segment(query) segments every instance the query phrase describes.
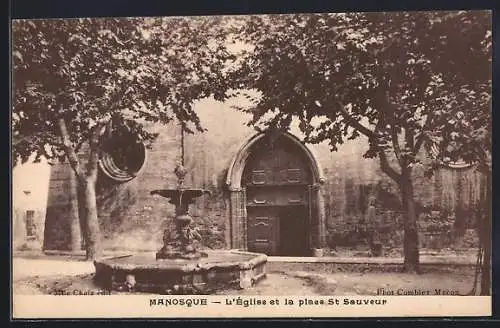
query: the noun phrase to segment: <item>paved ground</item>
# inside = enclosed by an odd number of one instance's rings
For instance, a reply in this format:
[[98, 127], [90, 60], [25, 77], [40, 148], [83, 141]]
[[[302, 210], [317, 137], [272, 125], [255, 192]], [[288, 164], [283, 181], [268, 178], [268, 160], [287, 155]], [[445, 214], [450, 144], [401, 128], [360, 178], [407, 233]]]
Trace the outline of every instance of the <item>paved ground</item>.
[[[359, 255], [369, 252], [358, 252], [358, 255], [352, 256], [347, 253], [345, 254], [342, 253], [335, 256], [313, 257], [302, 257], [268, 256], [268, 262], [303, 263], [367, 263], [390, 264], [402, 264], [404, 259], [402, 256], [374, 257], [370, 257], [366, 255]], [[420, 261], [423, 264], [457, 264], [472, 265], [476, 263], [477, 250], [468, 250], [468, 251], [452, 252], [453, 251], [437, 252], [431, 252], [427, 251], [421, 252]], [[84, 261], [84, 252], [47, 251], [43, 253], [39, 251], [20, 251], [14, 253], [14, 257], [27, 259], [72, 260]], [[131, 254], [131, 252], [106, 252], [104, 257], [116, 257]]]
[[[313, 264], [307, 265], [307, 271], [303, 270], [304, 265], [295, 267], [289, 262], [282, 266], [278, 263], [274, 263], [266, 279], [262, 280], [256, 287], [246, 290], [222, 290], [217, 294], [262, 295], [375, 295], [383, 287], [385, 291], [402, 292], [417, 290], [429, 291], [434, 293], [435, 288], [462, 295], [468, 294], [474, 283], [474, 272], [472, 267], [457, 268], [449, 272], [435, 272], [418, 275], [393, 272], [342, 272], [325, 270], [329, 264]], [[13, 290], [15, 294], [49, 294], [62, 290], [67, 292], [80, 291], [96, 291], [100, 289], [93, 282], [94, 267], [92, 263], [68, 257], [46, 257], [40, 258], [25, 258], [13, 257]], [[286, 268], [281, 271], [279, 267]]]
[[[314, 263], [367, 263], [390, 264], [401, 264], [405, 261], [403, 257], [360, 257], [362, 256], [352, 257], [339, 256], [331, 257], [292, 257], [270, 256], [267, 261], [274, 262], [283, 262]], [[466, 254], [420, 255], [420, 263], [425, 264], [457, 264], [472, 265], [476, 263], [476, 254], [473, 253]]]

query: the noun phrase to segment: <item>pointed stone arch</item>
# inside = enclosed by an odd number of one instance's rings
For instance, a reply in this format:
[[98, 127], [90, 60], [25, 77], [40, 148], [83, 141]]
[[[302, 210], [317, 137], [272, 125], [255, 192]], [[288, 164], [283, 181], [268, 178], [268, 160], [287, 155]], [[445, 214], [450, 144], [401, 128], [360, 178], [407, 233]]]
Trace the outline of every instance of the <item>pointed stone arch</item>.
[[[245, 168], [246, 162], [251, 152], [253, 146], [259, 143], [265, 137], [265, 133], [259, 133], [254, 135], [243, 144], [233, 158], [230, 165], [227, 173], [226, 182], [227, 187], [232, 191], [236, 191], [241, 189], [241, 180], [244, 168]], [[281, 134], [281, 135], [294, 143], [304, 154], [308, 160], [315, 184], [323, 184], [325, 180], [324, 174], [316, 155], [314, 151], [306, 145], [298, 138], [289, 132], [286, 132]]]

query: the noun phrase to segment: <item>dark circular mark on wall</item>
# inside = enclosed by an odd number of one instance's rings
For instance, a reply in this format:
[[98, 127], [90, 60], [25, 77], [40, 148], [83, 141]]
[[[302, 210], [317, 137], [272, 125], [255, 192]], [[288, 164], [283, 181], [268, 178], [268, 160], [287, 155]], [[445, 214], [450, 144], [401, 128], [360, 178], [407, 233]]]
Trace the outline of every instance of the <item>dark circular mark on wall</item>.
[[147, 152], [145, 146], [137, 136], [132, 133], [120, 133], [112, 136], [105, 140], [103, 147], [103, 153], [100, 160], [100, 168], [108, 177], [115, 181], [124, 182], [131, 180], [138, 175], [145, 165]]
[[429, 153], [433, 159], [438, 160], [439, 163], [445, 167], [452, 169], [466, 169], [472, 167], [477, 163], [466, 161], [463, 159], [451, 160], [447, 155], [457, 149], [453, 149], [453, 145], [448, 145], [448, 149], [441, 149], [440, 151], [440, 146], [434, 143], [429, 146], [430, 150]]

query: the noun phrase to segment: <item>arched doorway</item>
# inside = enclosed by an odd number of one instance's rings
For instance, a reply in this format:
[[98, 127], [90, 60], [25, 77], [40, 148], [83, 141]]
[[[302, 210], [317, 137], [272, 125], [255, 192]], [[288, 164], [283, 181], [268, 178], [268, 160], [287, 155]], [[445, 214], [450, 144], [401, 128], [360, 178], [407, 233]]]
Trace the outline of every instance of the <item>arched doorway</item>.
[[320, 185], [325, 181], [315, 156], [299, 139], [288, 133], [278, 135], [257, 134], [244, 144], [233, 160], [228, 172], [227, 183], [230, 190], [230, 237], [231, 247], [273, 255], [290, 256], [305, 256], [310, 255], [312, 248], [323, 248], [325, 236], [324, 218]]

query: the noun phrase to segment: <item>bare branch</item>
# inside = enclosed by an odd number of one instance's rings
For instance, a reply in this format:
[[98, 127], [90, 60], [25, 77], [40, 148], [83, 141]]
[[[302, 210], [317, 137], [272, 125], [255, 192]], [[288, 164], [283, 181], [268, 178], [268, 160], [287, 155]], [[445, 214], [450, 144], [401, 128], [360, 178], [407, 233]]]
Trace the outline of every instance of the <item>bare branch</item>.
[[405, 135], [406, 147], [407, 147], [413, 151], [415, 150], [415, 140], [414, 136], [415, 136], [414, 132], [410, 129], [405, 129]]
[[375, 139], [376, 137], [375, 133], [374, 132], [363, 125], [357, 120], [347, 111], [345, 109], [344, 105], [339, 101], [337, 101], [338, 106], [341, 114], [350, 126], [354, 128], [358, 131], [366, 136], [371, 139]]
[[431, 114], [429, 114], [426, 119], [423, 126], [422, 125], [421, 133], [416, 139], [416, 141], [415, 146], [413, 150], [414, 154], [417, 154], [420, 150], [425, 140], [425, 132], [427, 128], [431, 125], [432, 121], [433, 118]]
[[97, 178], [98, 164], [99, 163], [100, 147], [99, 143], [100, 137], [106, 124], [108, 120], [102, 119], [93, 128], [90, 135], [89, 140], [89, 146], [90, 150], [89, 159], [87, 166], [87, 177], [91, 178], [94, 182]]
[[392, 123], [391, 125], [391, 137], [395, 155], [399, 163], [402, 167], [405, 166], [405, 162], [404, 164], [401, 157], [401, 151], [398, 138], [397, 132], [395, 127]]
[[74, 171], [77, 177], [81, 178], [82, 174], [80, 168], [78, 157], [72, 145], [64, 118], [59, 118], [58, 121], [59, 128], [61, 135], [63, 147], [67, 158], [71, 167]]
[[401, 174], [397, 172], [394, 168], [391, 167], [389, 163], [386, 155], [384, 151], [380, 150], [378, 154], [379, 157], [381, 170], [385, 173], [392, 179], [399, 184], [401, 178]]
[[75, 152], [79, 153], [78, 152], [80, 151], [84, 144], [86, 140], [84, 139], [86, 138], [82, 138], [76, 145], [75, 148]]
[[[345, 109], [341, 102], [337, 101], [341, 115], [345, 118], [348, 124], [352, 127], [356, 129], [370, 139], [376, 141], [377, 139], [376, 133], [366, 127], [350, 115]], [[378, 155], [380, 160], [380, 164], [381, 170], [385, 173], [392, 179], [399, 184], [401, 176], [395, 169], [391, 167], [388, 161], [387, 156], [383, 150], [379, 150]], [[398, 149], [398, 156], [400, 156], [399, 144], [398, 143], [394, 150]], [[397, 133], [396, 135], [396, 141], [397, 139]], [[399, 163], [399, 157], [398, 160]]]

